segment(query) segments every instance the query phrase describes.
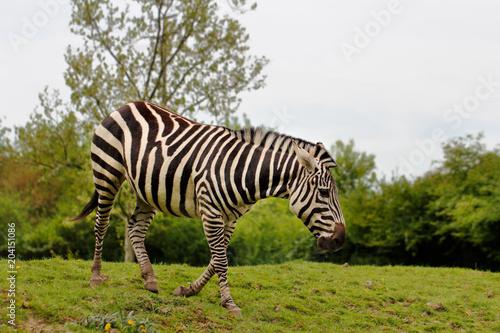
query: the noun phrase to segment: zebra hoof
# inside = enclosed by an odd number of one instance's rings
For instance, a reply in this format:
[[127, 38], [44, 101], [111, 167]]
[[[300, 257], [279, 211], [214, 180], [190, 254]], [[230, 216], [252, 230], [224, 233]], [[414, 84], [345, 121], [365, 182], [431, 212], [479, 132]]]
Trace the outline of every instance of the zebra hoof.
[[187, 288], [183, 286], [178, 286], [174, 291], [173, 295], [176, 296], [184, 296], [189, 297], [194, 295], [194, 292], [189, 288]]
[[233, 314], [237, 317], [241, 317], [242, 316], [241, 311], [241, 309], [237, 306], [234, 304], [232, 304], [227, 307], [227, 309], [228, 313], [232, 313]]
[[103, 282], [102, 279], [103, 278], [97, 277], [99, 278], [92, 277], [89, 282], [89, 285], [92, 287], [101, 286]]
[[144, 283], [144, 287], [145, 289], [154, 293], [158, 293], [159, 292], [159, 288], [158, 283], [156, 280], [151, 280], [153, 281], [147, 281]]

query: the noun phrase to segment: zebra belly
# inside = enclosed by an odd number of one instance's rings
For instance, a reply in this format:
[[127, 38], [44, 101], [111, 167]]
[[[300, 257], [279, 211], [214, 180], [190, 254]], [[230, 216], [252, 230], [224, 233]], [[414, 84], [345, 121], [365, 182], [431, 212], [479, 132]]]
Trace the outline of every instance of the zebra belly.
[[152, 163], [146, 163], [146, 168], [142, 170], [136, 178], [132, 181], [135, 192], [139, 198], [167, 215], [186, 217], [199, 218], [198, 206], [195, 194], [194, 183], [193, 176], [186, 176], [192, 173], [192, 170], [187, 170], [179, 167], [173, 163], [163, 163], [161, 167]]

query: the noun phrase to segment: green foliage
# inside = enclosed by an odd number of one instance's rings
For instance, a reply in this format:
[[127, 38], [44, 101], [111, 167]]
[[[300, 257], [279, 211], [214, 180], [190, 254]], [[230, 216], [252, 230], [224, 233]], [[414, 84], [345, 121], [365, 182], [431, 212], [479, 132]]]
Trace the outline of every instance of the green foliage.
[[[356, 186], [341, 199], [348, 232], [348, 243], [345, 249], [351, 253], [344, 258], [354, 263], [389, 264], [418, 264], [475, 267], [499, 270], [500, 262], [498, 240], [500, 236], [499, 190], [500, 180], [500, 150], [488, 151], [481, 141], [482, 135], [454, 139], [444, 145], [444, 160], [438, 168], [412, 181], [402, 177], [378, 181], [373, 187]], [[355, 170], [352, 177], [359, 178]]]
[[73, 173], [85, 170], [91, 165], [88, 156], [88, 148], [91, 141], [87, 138], [90, 128], [78, 118], [74, 111], [68, 111], [68, 106], [64, 106], [57, 90], [50, 94], [47, 88], [39, 96], [42, 112], [36, 111], [30, 115], [30, 119], [23, 127], [16, 127], [16, 139], [13, 145], [24, 163], [39, 167], [39, 171], [46, 171], [45, 177], [50, 177], [58, 173], [69, 171]]
[[437, 229], [437, 234], [443, 237], [450, 237], [460, 243], [480, 249], [488, 259], [500, 263], [500, 248], [498, 241], [500, 234], [500, 150], [487, 151], [485, 145], [480, 142], [481, 134], [475, 138], [470, 136], [453, 140], [444, 147], [445, 157], [446, 159], [441, 168], [442, 175], [438, 178], [439, 184], [435, 189], [435, 193], [440, 197], [432, 206], [444, 221]]
[[167, 216], [159, 213], [150, 226], [146, 240], [146, 248], [149, 254], [152, 262], [175, 263], [185, 263], [195, 266], [205, 266], [209, 263], [211, 256], [200, 220], [182, 218], [171, 216]]
[[7, 158], [12, 157], [13, 149], [12, 151], [11, 140], [9, 137], [9, 133], [11, 132], [11, 129], [3, 126], [2, 124], [2, 120], [0, 117], [0, 167], [4, 163], [6, 162]]
[[432, 198], [425, 190], [429, 184], [421, 180], [412, 183], [403, 177], [389, 182], [384, 180], [379, 182], [378, 188], [368, 192], [356, 193], [350, 198], [354, 202], [346, 201], [346, 217], [350, 238], [357, 250], [350, 259], [350, 262], [360, 262], [384, 264], [393, 263], [413, 263], [412, 258], [422, 250], [421, 246], [427, 242], [432, 235], [432, 219], [425, 207]]
[[359, 152], [355, 150], [355, 144], [353, 139], [349, 139], [347, 145], [338, 139], [335, 144], [331, 146], [330, 153], [339, 166], [331, 171], [336, 180], [339, 194], [346, 196], [357, 190], [365, 191], [371, 188], [376, 183], [375, 164], [375, 156], [372, 154], [367, 154], [364, 152]]
[[253, 207], [251, 211], [242, 217], [239, 221], [228, 249], [229, 259], [239, 265], [251, 265], [267, 263], [280, 263], [291, 260], [298, 259], [310, 259], [312, 252], [311, 247], [316, 244], [314, 237], [297, 217], [288, 209], [289, 203], [287, 200], [270, 198], [259, 202]]
[[[18, 262], [16, 306], [16, 328], [20, 331], [35, 331], [88, 332], [103, 331], [102, 325], [115, 320], [120, 330], [133, 328], [128, 322], [131, 318], [135, 329], [143, 324], [148, 331], [167, 332], [183, 331], [190, 332], [224, 331], [245, 332], [352, 332], [368, 331], [401, 332], [421, 332], [425, 331], [448, 332], [459, 330], [470, 332], [495, 332], [500, 330], [498, 315], [500, 300], [496, 287], [500, 274], [466, 269], [448, 268], [355, 266], [345, 267], [328, 263], [316, 263], [296, 261], [275, 265], [229, 267], [228, 275], [232, 296], [242, 310], [242, 318], [235, 318], [220, 306], [220, 295], [216, 276], [208, 283], [199, 295], [188, 298], [172, 296], [172, 291], [179, 286], [195, 280], [205, 270], [184, 265], [153, 265], [160, 287], [160, 294], [145, 291], [137, 264], [103, 262], [103, 273], [109, 277], [99, 288], [88, 287], [91, 261], [51, 259]], [[1, 290], [8, 290], [8, 281], [2, 278], [0, 285]], [[8, 323], [1, 321], [0, 331], [8, 331]], [[6, 268], [6, 260], [1, 260], [0, 265]]]

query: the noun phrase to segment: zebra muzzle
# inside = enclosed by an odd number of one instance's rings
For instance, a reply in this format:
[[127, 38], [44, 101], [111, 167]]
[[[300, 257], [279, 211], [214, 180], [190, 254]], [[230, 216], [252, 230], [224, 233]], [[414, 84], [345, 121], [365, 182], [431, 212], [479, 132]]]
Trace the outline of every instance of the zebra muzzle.
[[317, 244], [321, 249], [326, 250], [331, 252], [335, 252], [339, 250], [342, 246], [345, 240], [345, 225], [340, 223], [335, 226], [335, 229], [333, 233], [329, 235], [323, 235], [318, 238]]

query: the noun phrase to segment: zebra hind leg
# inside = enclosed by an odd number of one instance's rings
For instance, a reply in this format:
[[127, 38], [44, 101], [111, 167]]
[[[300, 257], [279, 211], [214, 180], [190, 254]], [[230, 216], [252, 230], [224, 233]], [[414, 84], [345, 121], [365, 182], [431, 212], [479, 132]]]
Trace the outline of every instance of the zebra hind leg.
[[127, 225], [128, 234], [138, 262], [141, 270], [141, 276], [145, 279], [144, 288], [149, 291], [156, 293], [159, 291], [158, 282], [155, 277], [153, 269], [144, 245], [145, 237], [149, 226], [156, 213], [156, 209], [139, 199], [137, 199], [137, 206]]
[[98, 191], [98, 201], [96, 219], [94, 227], [94, 231], [96, 239], [94, 257], [93, 262], [91, 267], [92, 275], [89, 283], [92, 287], [101, 285], [102, 283], [101, 271], [102, 265], [101, 266], [102, 255], [103, 241], [107, 231], [111, 211], [116, 193]]

